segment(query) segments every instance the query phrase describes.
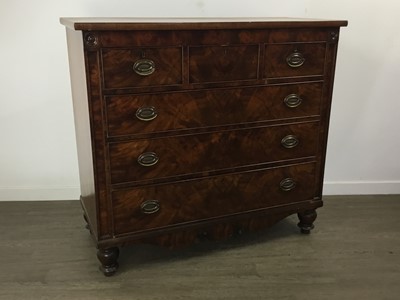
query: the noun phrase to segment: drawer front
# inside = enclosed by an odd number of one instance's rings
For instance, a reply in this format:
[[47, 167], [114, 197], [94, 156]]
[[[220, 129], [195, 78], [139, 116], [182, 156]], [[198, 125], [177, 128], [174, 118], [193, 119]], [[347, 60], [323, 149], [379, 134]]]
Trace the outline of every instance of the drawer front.
[[313, 163], [305, 164], [255, 171], [239, 174], [233, 174], [171, 184], [117, 191], [112, 193], [113, 203], [114, 230], [116, 234], [121, 234], [165, 227], [173, 225], [197, 221], [249, 211], [314, 199], [315, 166]]
[[223, 81], [246, 80], [257, 79], [258, 73], [259, 49], [259, 45], [240, 45], [236, 46], [203, 46], [189, 47], [189, 79], [191, 83], [219, 82]]
[[268, 78], [285, 77], [308, 76], [324, 75], [324, 70], [325, 52], [326, 47], [326, 43], [293, 43], [291, 44], [270, 44], [266, 45], [265, 62], [265, 76]]
[[260, 121], [311, 116], [319, 115], [322, 90], [322, 83], [308, 83], [304, 84], [275, 86], [255, 88], [223, 89], [184, 93], [173, 93], [138, 95], [127, 95], [106, 97], [108, 129], [108, 136], [115, 136], [159, 132], [186, 129], [217, 126]]
[[102, 49], [102, 59], [104, 79], [104, 88], [129, 88], [141, 86], [173, 85], [182, 83], [182, 47], [166, 47], [164, 48], [143, 48], [121, 49]]
[[206, 172], [281, 160], [315, 156], [317, 147], [319, 122], [314, 122], [307, 123], [236, 130], [162, 138], [144, 139], [126, 142], [112, 143], [109, 147], [112, 183], [130, 182], [188, 174], [199, 174]]

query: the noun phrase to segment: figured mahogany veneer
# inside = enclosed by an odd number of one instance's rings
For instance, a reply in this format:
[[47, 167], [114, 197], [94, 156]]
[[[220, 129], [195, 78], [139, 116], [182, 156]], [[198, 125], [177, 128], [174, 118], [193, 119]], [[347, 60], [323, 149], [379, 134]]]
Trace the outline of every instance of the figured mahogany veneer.
[[255, 230], [271, 226], [291, 214], [298, 213], [301, 232], [309, 233], [316, 218], [315, 209], [321, 206], [323, 176], [339, 27], [348, 25], [346, 21], [332, 21], [297, 19], [84, 19], [62, 18], [61, 22], [67, 26], [67, 34], [81, 185], [81, 201], [85, 219], [98, 248], [97, 254], [103, 273], [110, 277], [118, 268], [119, 247], [133, 243], [155, 243], [172, 248], [195, 242], [199, 236], [214, 239], [226, 238], [238, 231]]
[[[314, 191], [314, 185], [315, 163], [308, 163], [256, 171], [211, 177], [175, 183], [171, 183], [146, 187], [116, 191], [112, 193], [113, 203], [113, 212], [115, 219], [115, 231], [117, 235], [125, 233], [149, 230], [148, 229], [166, 227], [188, 222], [200, 222], [213, 218], [256, 210], [260, 210], [276, 206], [283, 206], [287, 204], [304, 201], [312, 199]], [[151, 199], [158, 199], [160, 208], [158, 213], [146, 215], [141, 211], [141, 204]], [[294, 190], [284, 191], [280, 188], [281, 181], [287, 178], [292, 178], [296, 183]], [[186, 198], [190, 194], [190, 201]]]
[[[310, 76], [324, 75], [324, 71], [326, 48], [326, 43], [291, 43], [289, 44], [269, 44], [265, 46], [265, 76], [270, 78], [281, 77]], [[300, 67], [293, 67], [288, 64], [287, 59], [291, 55], [295, 55], [300, 54], [304, 61]]]
[[[226, 169], [227, 173], [231, 169], [236, 167], [261, 164], [284, 160], [316, 156], [317, 152], [319, 123], [314, 121], [306, 123], [224, 131], [188, 135], [136, 140], [126, 142], [110, 143], [109, 147], [111, 183], [132, 182], [188, 174], [209, 172], [215, 170]], [[154, 152], [160, 160], [155, 165], [149, 166], [143, 166], [138, 163], [138, 157], [145, 152]], [[298, 140], [298, 144], [292, 148], [285, 148], [282, 144], [282, 140], [289, 136], [293, 136]]]
[[[178, 84], [182, 83], [182, 47], [162, 47], [158, 48], [140, 47], [142, 48], [124, 49], [105, 49], [101, 51], [104, 79], [104, 88], [123, 88], [141, 86], [153, 86]], [[133, 70], [133, 62], [144, 58], [151, 58], [155, 63], [157, 72], [154, 73], [153, 76], [143, 76], [136, 74]]]
[[[235, 81], [257, 79], [258, 71], [259, 49], [258, 45], [234, 45], [230, 46], [226, 45], [222, 46], [193, 46], [189, 47], [189, 81], [193, 83], [206, 82]], [[242, 57], [246, 59], [238, 59], [238, 57]]]
[[[202, 90], [194, 92], [167, 93], [109, 96], [105, 97], [108, 129], [108, 136], [138, 135], [159, 132], [231, 125], [245, 122], [250, 123], [284, 119], [319, 116], [323, 82], [312, 83], [290, 84], [276, 86]], [[158, 116], [150, 122], [141, 121], [135, 115], [138, 109], [153, 106]], [[284, 100], [291, 95], [296, 95], [301, 99], [301, 103], [296, 107], [288, 107]]]

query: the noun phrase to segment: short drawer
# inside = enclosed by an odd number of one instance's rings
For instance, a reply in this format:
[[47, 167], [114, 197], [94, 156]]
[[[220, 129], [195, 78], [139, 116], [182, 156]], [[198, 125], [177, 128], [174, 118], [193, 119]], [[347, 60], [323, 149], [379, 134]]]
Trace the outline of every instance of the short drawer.
[[111, 180], [114, 184], [119, 183], [140, 181], [154, 179], [167, 178], [173, 176], [189, 174], [201, 174], [214, 170], [221, 170], [281, 160], [315, 156], [317, 149], [319, 122], [309, 122], [307, 123], [235, 130], [169, 137], [137, 140], [126, 142], [111, 143], [109, 147]]
[[121, 49], [103, 49], [101, 53], [104, 78], [104, 86], [106, 89], [111, 88], [128, 88], [146, 86], [174, 85], [182, 83], [182, 47], [163, 47], [161, 48], [143, 48]]
[[222, 81], [252, 80], [257, 79], [258, 73], [259, 49], [259, 45], [233, 45], [229, 46], [195, 46], [189, 47], [189, 79], [191, 83], [221, 82]]
[[292, 43], [290, 44], [268, 44], [265, 48], [265, 77], [269, 78], [284, 77], [309, 76], [324, 75], [324, 69], [326, 43]]
[[108, 129], [108, 136], [118, 136], [134, 134], [140, 134], [205, 127], [220, 126], [241, 123], [247, 123], [278, 119], [286, 119], [319, 115], [322, 90], [322, 83], [306, 83], [302, 84], [293, 84], [254, 88], [224, 89], [190, 92], [137, 95], [125, 95], [105, 97]]
[[172, 226], [184, 223], [197, 222], [213, 218], [219, 217], [298, 202], [312, 200], [314, 195], [315, 169], [315, 163], [304, 164], [261, 170], [238, 174], [233, 174], [171, 184], [116, 191], [112, 193], [114, 228], [115, 234], [131, 233]]

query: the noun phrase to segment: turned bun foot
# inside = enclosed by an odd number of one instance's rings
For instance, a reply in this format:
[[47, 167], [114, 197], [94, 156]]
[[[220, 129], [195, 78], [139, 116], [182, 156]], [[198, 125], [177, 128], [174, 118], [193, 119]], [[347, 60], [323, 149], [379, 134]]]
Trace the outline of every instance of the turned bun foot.
[[298, 226], [303, 234], [309, 234], [310, 232], [314, 227], [313, 223], [316, 219], [317, 218], [317, 214], [315, 210], [306, 210], [308, 211], [300, 212], [298, 213], [298, 217], [300, 221], [298, 224]]
[[119, 251], [118, 247], [111, 247], [113, 248], [99, 249], [98, 248], [97, 257], [101, 264], [100, 266], [100, 270], [102, 271], [105, 276], [111, 276], [115, 274], [119, 266], [117, 261], [119, 256]]

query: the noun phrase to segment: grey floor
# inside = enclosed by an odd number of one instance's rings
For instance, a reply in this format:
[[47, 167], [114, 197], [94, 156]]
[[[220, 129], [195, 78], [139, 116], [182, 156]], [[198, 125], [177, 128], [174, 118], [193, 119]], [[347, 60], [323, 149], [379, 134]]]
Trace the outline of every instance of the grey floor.
[[98, 270], [94, 247], [84, 227], [79, 201], [20, 202], [0, 202], [0, 299], [14, 300], [25, 299], [141, 299], [203, 299], [305, 299], [309, 300], [338, 299], [400, 299], [400, 195], [389, 196], [325, 197], [325, 207], [320, 209], [315, 229], [311, 235], [300, 235], [296, 227], [297, 217], [290, 217], [268, 230], [231, 239], [224, 242], [206, 242], [176, 251], [167, 250], [159, 247], [142, 245], [122, 248], [119, 273], [111, 278], [104, 277]]

